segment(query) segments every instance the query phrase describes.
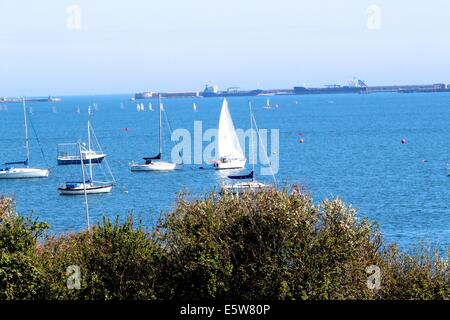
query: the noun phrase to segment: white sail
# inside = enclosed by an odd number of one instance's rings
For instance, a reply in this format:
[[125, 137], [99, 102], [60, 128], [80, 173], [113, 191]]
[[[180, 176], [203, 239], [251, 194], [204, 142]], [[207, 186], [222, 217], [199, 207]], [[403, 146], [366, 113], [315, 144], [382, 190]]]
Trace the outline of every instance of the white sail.
[[229, 158], [242, 159], [246, 159], [242, 151], [229, 110], [228, 107], [228, 103], [226, 99], [224, 99], [221, 111], [219, 123], [218, 136], [218, 155], [219, 159], [224, 157]]

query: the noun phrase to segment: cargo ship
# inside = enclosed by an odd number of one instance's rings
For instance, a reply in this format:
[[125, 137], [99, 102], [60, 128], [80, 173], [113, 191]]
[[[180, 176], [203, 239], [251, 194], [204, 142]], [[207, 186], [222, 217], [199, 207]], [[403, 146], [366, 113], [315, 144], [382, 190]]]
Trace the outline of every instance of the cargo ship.
[[131, 98], [129, 99], [132, 101], [146, 99], [151, 99], [153, 97], [153, 93], [150, 91], [146, 91], [148, 92], [143, 92], [137, 93]]
[[[59, 102], [63, 100], [60, 98], [56, 98], [49, 96], [46, 98], [25, 98], [25, 102]], [[23, 100], [23, 98], [9, 98], [3, 97], [1, 98], [0, 99], [0, 103], [21, 103]]]
[[259, 89], [243, 91], [244, 90], [239, 90], [239, 87], [231, 87], [229, 88], [225, 91], [219, 91], [219, 87], [216, 85], [206, 85], [204, 90], [202, 94], [203, 97], [223, 97], [244, 96], [257, 96], [263, 93], [265, 91]]

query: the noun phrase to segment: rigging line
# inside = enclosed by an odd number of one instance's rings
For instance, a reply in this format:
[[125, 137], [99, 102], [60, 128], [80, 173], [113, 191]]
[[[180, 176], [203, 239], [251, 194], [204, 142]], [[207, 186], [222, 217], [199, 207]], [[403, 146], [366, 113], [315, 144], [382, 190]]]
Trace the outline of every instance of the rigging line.
[[[90, 129], [97, 145], [101, 154], [104, 154], [101, 145], [100, 145], [94, 130], [93, 129], [92, 125], [91, 124], [89, 129]], [[105, 161], [108, 172], [112, 178], [114, 184], [116, 184], [116, 180], [109, 165], [109, 163], [107, 159], [107, 157], [106, 157], [102, 160]], [[101, 166], [102, 169], [106, 178], [106, 173], [103, 167]]]
[[46, 165], [46, 167], [49, 167], [49, 165], [45, 156], [45, 154], [44, 152], [38, 136], [33, 122], [30, 115], [30, 117], [28, 117], [30, 123], [34, 134], [41, 152], [43, 159]]
[[[162, 111], [164, 112], [164, 116], [170, 132], [172, 138], [172, 132], [173, 134], [170, 123], [167, 116], [165, 109]], [[183, 158], [181, 156], [181, 152], [179, 151], [178, 144], [175, 144], [175, 146], [179, 156], [180, 156], [181, 160], [181, 164], [183, 164]]]
[[264, 146], [264, 143], [263, 143], [261, 138], [259, 134], [259, 129], [257, 125], [256, 120], [253, 114], [252, 113], [252, 118], [256, 129], [258, 138], [262, 147], [264, 151], [264, 154], [270, 166], [270, 170], [275, 183], [275, 185], [277, 185], [277, 181], [275, 175], [273, 171], [271, 162], [268, 156], [267, 151]]

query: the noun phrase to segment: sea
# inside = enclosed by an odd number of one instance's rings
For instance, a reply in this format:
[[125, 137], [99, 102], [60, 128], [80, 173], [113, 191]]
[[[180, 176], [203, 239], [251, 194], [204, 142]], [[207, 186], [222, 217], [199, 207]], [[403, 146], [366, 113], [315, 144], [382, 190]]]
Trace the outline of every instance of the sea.
[[[386, 241], [397, 243], [403, 250], [411, 250], [421, 242], [444, 250], [450, 246], [450, 179], [447, 168], [450, 158], [450, 93], [385, 93], [360, 95], [356, 94], [254, 97], [227, 97], [234, 126], [245, 130], [250, 127], [248, 101], [252, 104], [254, 117], [260, 131], [266, 129], [269, 142], [267, 154], [276, 158], [279, 164], [273, 175], [261, 174], [261, 164], [255, 165], [258, 180], [281, 187], [294, 183], [302, 185], [318, 204], [325, 198], [338, 197], [357, 209], [358, 219], [367, 218], [377, 223]], [[58, 144], [87, 141], [87, 122], [89, 118], [100, 146], [107, 155], [107, 163], [93, 166], [94, 177], [99, 180], [111, 179], [106, 169], [108, 164], [117, 183], [111, 194], [91, 195], [87, 198], [91, 223], [100, 222], [103, 216], [124, 218], [131, 212], [142, 218], [143, 224], [150, 227], [156, 223], [159, 217], [173, 208], [180, 193], [195, 198], [217, 189], [227, 174], [212, 169], [208, 159], [194, 160], [194, 140], [200, 141], [204, 149], [211, 141], [194, 135], [200, 124], [203, 133], [210, 129], [217, 129], [223, 98], [163, 98], [164, 111], [163, 124], [163, 158], [170, 161], [176, 142], [171, 141], [171, 132], [191, 133], [192, 161], [178, 166], [175, 171], [162, 173], [131, 173], [128, 166], [131, 161], [140, 162], [143, 156], [158, 155], [158, 112], [149, 110], [149, 102], [157, 110], [157, 99], [130, 101], [131, 94], [113, 95], [66, 96], [59, 102], [27, 102], [28, 130], [30, 138], [30, 165], [34, 167], [51, 167], [49, 178], [30, 180], [0, 180], [0, 194], [14, 196], [19, 214], [34, 216], [49, 223], [51, 233], [58, 234], [86, 229], [85, 201], [83, 196], [60, 196], [57, 189], [64, 181], [81, 179], [81, 166], [57, 166]], [[22, 104], [0, 104], [0, 163], [25, 160], [23, 113]], [[247, 174], [252, 169], [248, 166], [236, 174]], [[272, 109], [263, 108], [269, 98]], [[143, 112], [136, 107], [139, 103], [145, 104]], [[245, 146], [246, 156], [251, 149]], [[270, 137], [276, 138], [273, 144]]]

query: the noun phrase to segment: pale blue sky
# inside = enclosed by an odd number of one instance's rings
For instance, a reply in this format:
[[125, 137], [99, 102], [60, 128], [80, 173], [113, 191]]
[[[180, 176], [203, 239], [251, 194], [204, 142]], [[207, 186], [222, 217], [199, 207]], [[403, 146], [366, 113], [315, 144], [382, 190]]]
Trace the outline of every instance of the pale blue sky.
[[[201, 90], [209, 80], [224, 89], [230, 86], [245, 88], [289, 88], [295, 85], [320, 86], [331, 83], [344, 84], [356, 76], [371, 84], [415, 84], [441, 82], [450, 82], [450, 1], [382, 0], [309, 1], [293, 0], [207, 0], [122, 1], [86, 0], [59, 1], [0, 0], [0, 96], [123, 93], [147, 90]], [[67, 8], [71, 5], [78, 5], [81, 10], [81, 30], [77, 31], [67, 29]], [[376, 4], [381, 10], [380, 30], [372, 30], [367, 27], [367, 7]]]

